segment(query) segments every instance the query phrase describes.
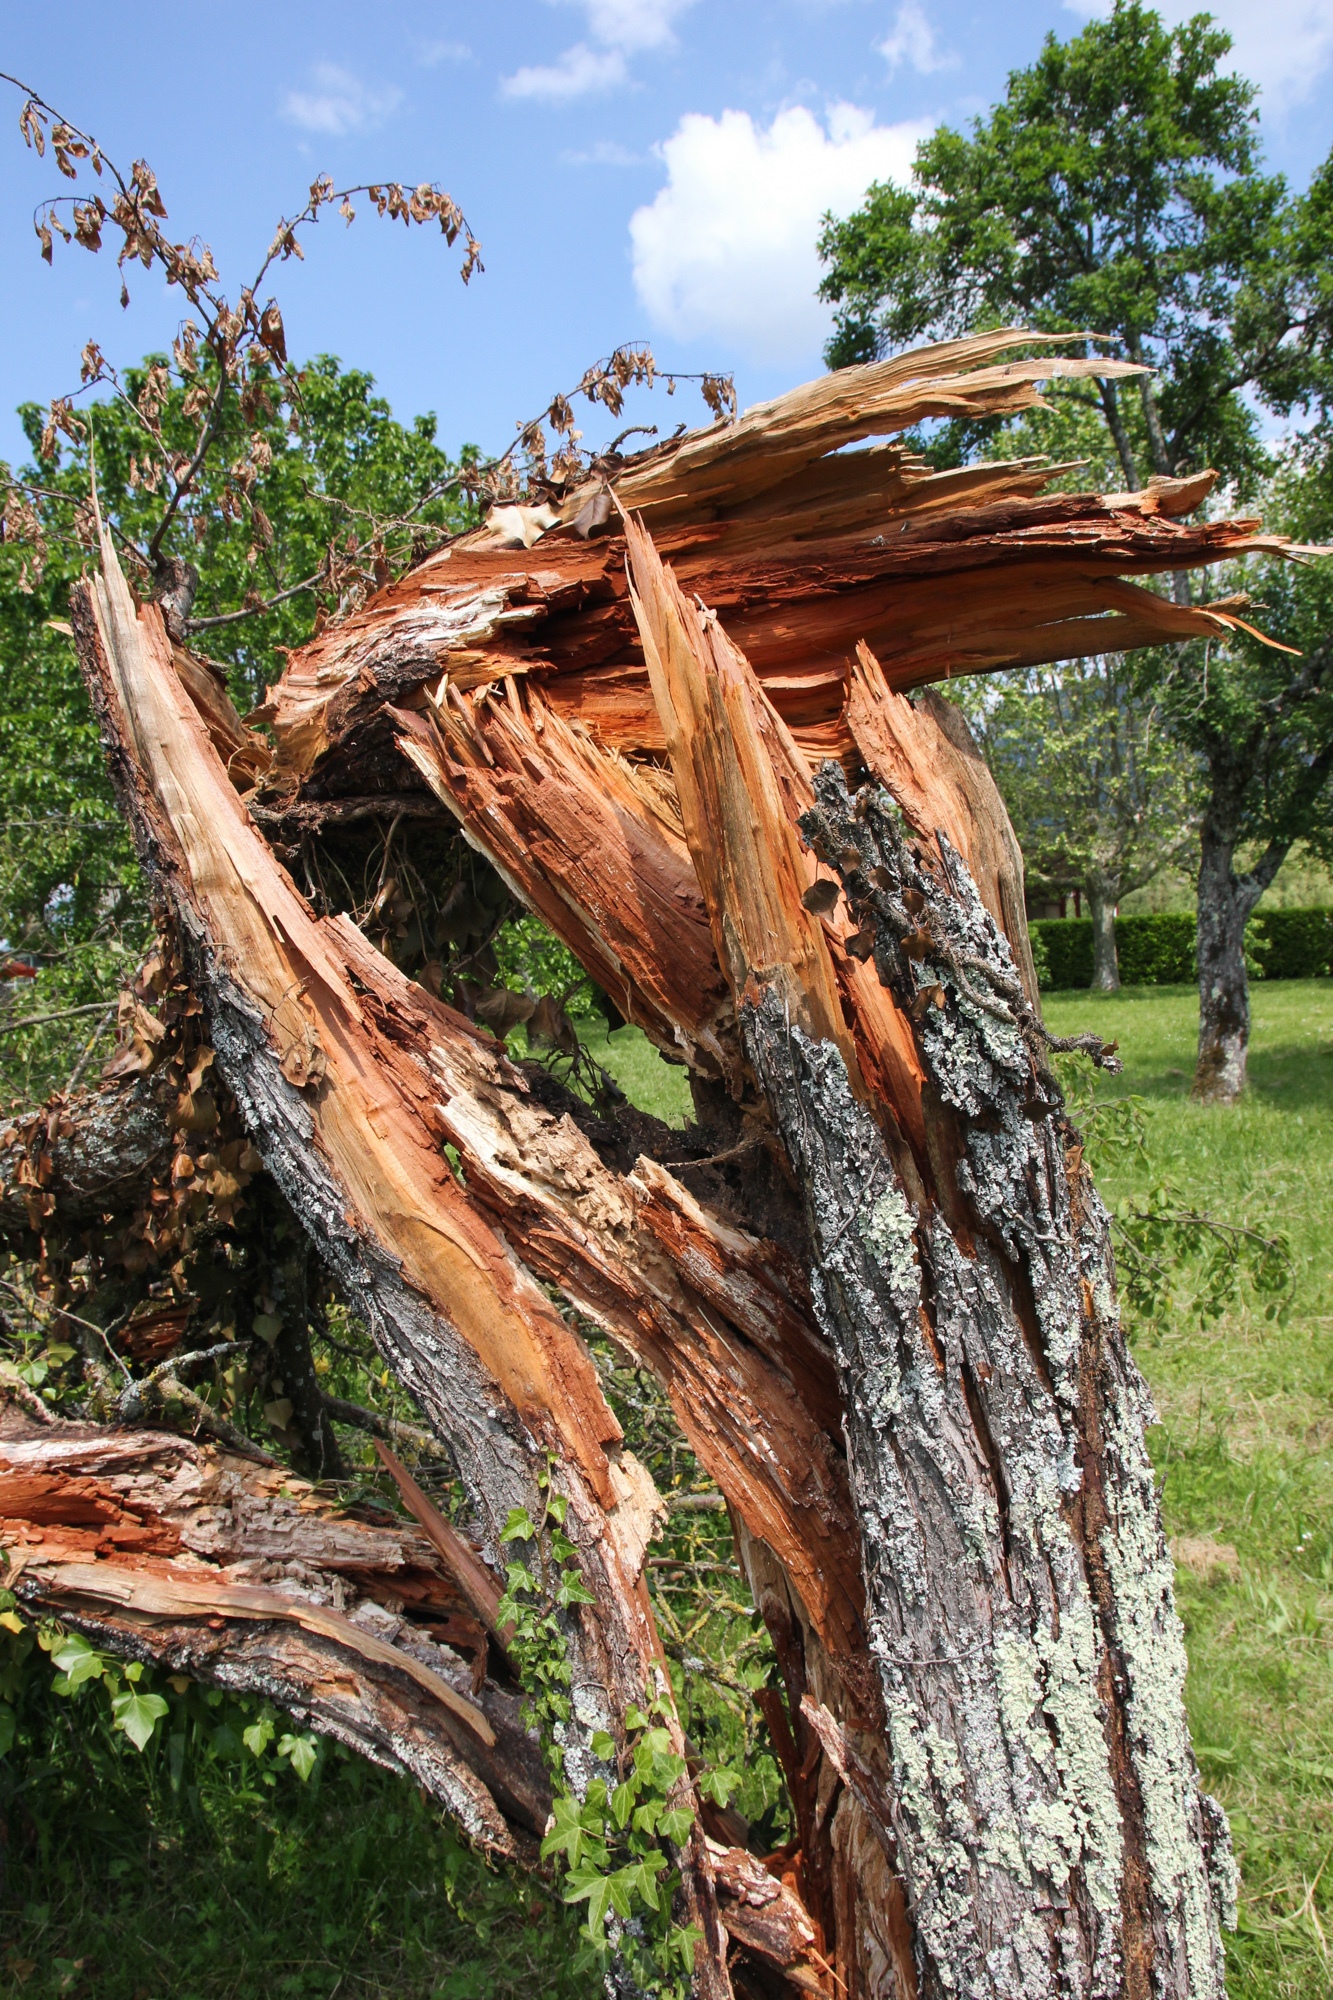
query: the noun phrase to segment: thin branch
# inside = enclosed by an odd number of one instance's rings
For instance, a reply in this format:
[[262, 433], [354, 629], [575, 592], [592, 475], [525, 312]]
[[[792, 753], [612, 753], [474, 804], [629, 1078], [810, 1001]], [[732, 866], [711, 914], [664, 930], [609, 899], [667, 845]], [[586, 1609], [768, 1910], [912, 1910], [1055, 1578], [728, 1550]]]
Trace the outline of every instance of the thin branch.
[[452, 1463], [452, 1457], [447, 1448], [427, 1430], [407, 1422], [372, 1411], [339, 1397], [324, 1394], [322, 1399], [324, 1407], [333, 1421], [358, 1429], [389, 1443], [405, 1443], [430, 1456]]
[[64, 1094], [67, 1095], [74, 1090], [82, 1079], [90, 1059], [99, 1041], [110, 1025], [118, 1007], [118, 1001], [113, 1001], [106, 1008], [71, 1075], [66, 1084]]
[[233, 612], [200, 618], [190, 618], [189, 633], [231, 625], [251, 617], [264, 615], [283, 603], [298, 595], [316, 588], [322, 579], [325, 572], [322, 568], [309, 577], [257, 605], [242, 608]]
[[216, 434], [221, 418], [230, 377], [223, 357], [219, 356], [219, 381], [205, 425], [201, 427], [200, 437], [193, 456], [183, 475], [178, 478], [173, 477], [174, 491], [148, 545], [147, 558], [150, 565], [156, 570], [164, 537], [174, 518], [180, 504], [190, 491]]
[[24, 1029], [68, 1020], [105, 1010], [107, 1003], [103, 1000], [61, 1011], [23, 1018], [0, 1026], [0, 1036], [7, 1036]]

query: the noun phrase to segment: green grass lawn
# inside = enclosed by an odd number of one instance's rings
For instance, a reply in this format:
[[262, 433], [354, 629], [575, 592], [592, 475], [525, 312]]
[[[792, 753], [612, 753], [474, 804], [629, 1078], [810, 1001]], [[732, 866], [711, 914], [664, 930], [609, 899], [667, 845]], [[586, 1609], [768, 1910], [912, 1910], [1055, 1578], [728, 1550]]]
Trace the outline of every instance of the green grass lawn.
[[[1248, 1299], [1203, 1333], [1184, 1309], [1167, 1334], [1140, 1336], [1136, 1350], [1163, 1419], [1153, 1437], [1189, 1643], [1191, 1716], [1204, 1777], [1228, 1807], [1243, 1871], [1240, 1935], [1230, 1943], [1230, 2000], [1317, 2000], [1333, 1984], [1333, 1665], [1333, 981], [1258, 985], [1248, 1094], [1236, 1110], [1201, 1109], [1188, 1100], [1198, 1006], [1190, 988], [1046, 996], [1046, 1017], [1058, 1032], [1091, 1027], [1120, 1043], [1126, 1072], [1101, 1094], [1136, 1093], [1147, 1107], [1149, 1161], [1104, 1182], [1111, 1202], [1166, 1174], [1193, 1203], [1229, 1221], [1289, 1234], [1298, 1273], [1295, 1301], [1285, 1325], [1272, 1325]], [[0, 1860], [4, 1860], [0, 1994], [96, 2000], [264, 2000], [281, 1995], [420, 2000], [570, 2000], [567, 1933], [544, 1892], [511, 1887], [470, 1855], [408, 1787], [333, 1752], [310, 1787], [286, 1773], [263, 1782], [246, 1767], [173, 1793], [167, 1748], [91, 1764], [52, 1701], [51, 1767], [0, 1770]], [[680, 1124], [691, 1112], [684, 1069], [664, 1063], [638, 1031], [580, 1022], [591, 1052], [642, 1107]]]
[[[1168, 1176], [1199, 1206], [1266, 1232], [1287, 1231], [1296, 1265], [1296, 1296], [1285, 1327], [1245, 1303], [1204, 1333], [1184, 1316], [1166, 1337], [1141, 1339], [1135, 1349], [1162, 1417], [1152, 1441], [1178, 1564], [1178, 1597], [1189, 1641], [1189, 1710], [1203, 1776], [1228, 1809], [1242, 1872], [1240, 1931], [1229, 1948], [1231, 2000], [1314, 2000], [1333, 1991], [1333, 1460], [1333, 981], [1256, 984], [1248, 1089], [1240, 1105], [1230, 1111], [1196, 1106], [1188, 1097], [1197, 1027], [1197, 996], [1191, 988], [1140, 988], [1112, 997], [1064, 993], [1044, 997], [1047, 1020], [1058, 1033], [1091, 1027], [1120, 1043], [1126, 1073], [1100, 1094], [1136, 1093], [1146, 1101], [1151, 1170]], [[1103, 1191], [1111, 1201], [1148, 1184], [1142, 1170], [1107, 1178]]]
[[633, 1103], [675, 1126], [681, 1126], [694, 1116], [687, 1069], [681, 1064], [668, 1063], [639, 1029], [627, 1026], [610, 1033], [601, 1017], [584, 1017], [576, 1022], [579, 1037], [596, 1062], [612, 1075]]

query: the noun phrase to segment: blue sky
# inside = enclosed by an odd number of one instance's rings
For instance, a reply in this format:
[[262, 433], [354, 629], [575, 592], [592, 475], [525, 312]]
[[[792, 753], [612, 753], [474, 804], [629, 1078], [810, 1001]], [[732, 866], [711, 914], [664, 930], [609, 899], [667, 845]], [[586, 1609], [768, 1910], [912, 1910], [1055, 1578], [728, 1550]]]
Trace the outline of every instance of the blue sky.
[[[649, 338], [661, 368], [734, 370], [742, 406], [818, 373], [827, 315], [813, 300], [818, 215], [852, 209], [870, 179], [905, 177], [917, 139], [939, 122], [962, 122], [1001, 96], [1007, 71], [1032, 61], [1045, 33], [1074, 34], [1097, 1], [1015, 0], [1003, 8], [943, 0], [496, 0], [496, 5], [228, 0], [227, 6], [66, 3], [57, 37], [44, 7], [9, 3], [0, 32], [0, 61], [95, 136], [122, 165], [142, 154], [158, 174], [174, 235], [203, 237], [233, 291], [256, 264], [280, 211], [299, 208], [310, 178], [326, 169], [340, 185], [375, 179], [437, 180], [460, 202], [482, 243], [486, 269], [465, 292], [438, 232], [396, 229], [363, 209], [351, 230], [328, 218], [308, 238], [305, 264], [284, 266], [276, 284], [294, 356], [329, 350], [372, 371], [400, 417], [434, 409], [445, 445], [472, 440], [491, 450], [621, 339]], [[91, 335], [120, 363], [169, 341], [179, 302], [149, 273], [130, 275], [131, 308], [120, 311], [113, 257], [58, 247], [53, 271], [41, 263], [29, 216], [36, 200], [62, 188], [50, 157], [39, 163], [17, 136], [18, 97], [0, 118], [0, 257], [7, 281], [0, 325], [0, 458], [26, 453], [13, 406], [74, 388], [81, 345]], [[1236, 34], [1238, 66], [1260, 82], [1268, 159], [1300, 185], [1333, 144], [1333, 0], [1220, 0], [1213, 12]], [[638, 398], [631, 414], [669, 427], [705, 416], [692, 391]], [[589, 443], [610, 429], [601, 412], [585, 414]]]

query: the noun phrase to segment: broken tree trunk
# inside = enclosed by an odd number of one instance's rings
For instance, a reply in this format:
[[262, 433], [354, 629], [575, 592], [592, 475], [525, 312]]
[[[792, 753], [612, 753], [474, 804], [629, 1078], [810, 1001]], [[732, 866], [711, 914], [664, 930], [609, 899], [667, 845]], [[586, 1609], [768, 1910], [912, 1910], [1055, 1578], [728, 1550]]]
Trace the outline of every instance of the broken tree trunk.
[[[693, 1452], [721, 1489], [783, 1682], [760, 1697], [799, 1839], [767, 1865], [692, 1828], [678, 1857], [701, 1994], [811, 1992], [874, 2000], [940, 1995], [1218, 1997], [1232, 1868], [1222, 1817], [1200, 1793], [1183, 1719], [1183, 1648], [1143, 1432], [1147, 1399], [1118, 1327], [1105, 1220], [1050, 1074], [1023, 918], [1021, 856], [957, 709], [909, 690], [934, 679], [1228, 627], [1237, 606], [1184, 607], [1126, 580], [1276, 545], [1251, 522], [1186, 525], [1210, 480], [1164, 481], [1135, 496], [1045, 494], [1050, 472], [1031, 463], [935, 474], [895, 443], [844, 450], [930, 417], [1027, 408], [1049, 374], [1125, 374], [1121, 363], [1003, 359], [1006, 333], [833, 375], [740, 420], [654, 449], [541, 511], [509, 506], [294, 654], [263, 712], [278, 747], [255, 785], [264, 750], [125, 589], [111, 547], [74, 606], [75, 635], [122, 801], [249, 1140], [385, 1358], [455, 1456], [482, 1537], [454, 1580], [475, 1622], [503, 1573], [499, 1535], [549, 1466], [591, 1602], [561, 1614], [574, 1706], [557, 1744], [562, 1787], [586, 1797], [598, 1729], [624, 1743], [626, 1710], [667, 1689], [643, 1567], [658, 1497], [625, 1448], [575, 1319], [586, 1316], [661, 1383]], [[456, 827], [663, 1052], [686, 1064], [714, 1153], [540, 1091], [493, 1040], [375, 949], [348, 918], [318, 915], [278, 858], [372, 815]], [[181, 1585], [126, 1580], [134, 1646], [211, 1673], [254, 1631], [312, 1634], [288, 1605], [232, 1601], [211, 1653]], [[542, 1810], [442, 1702], [449, 1783], [467, 1785], [476, 1834], [516, 1853]], [[33, 1226], [81, 1200], [79, 1119], [66, 1108], [11, 1206]], [[72, 1559], [24, 1557], [19, 1598], [85, 1618]], [[23, 1552], [76, 1525], [66, 1495], [39, 1518], [17, 1488], [2, 1531]], [[137, 1518], [173, 1519], [168, 1473], [136, 1467]], [[376, 1684], [419, 1706], [430, 1692], [403, 1663], [376, 1655]], [[130, 1629], [97, 1598], [101, 1642], [130, 1647]], [[308, 1672], [288, 1698], [328, 1728]]]
[[[887, 793], [868, 786], [854, 801], [834, 763], [801, 785], [798, 756], [743, 657], [684, 597], [640, 530], [628, 534], [640, 624], [691, 844], [738, 1009], [743, 1046], [806, 1190], [816, 1315], [837, 1355], [866, 1580], [870, 1654], [879, 1671], [877, 1729], [858, 1732], [846, 1753], [848, 1795], [868, 1810], [912, 1911], [920, 1992], [1022, 1996], [1060, 1985], [1079, 1993], [1222, 1993], [1219, 1929], [1234, 1883], [1219, 1809], [1202, 1799], [1184, 1720], [1184, 1650], [1143, 1426], [1148, 1398], [1116, 1323], [1108, 1221], [1073, 1148], [1010, 953], [944, 827], [910, 839]], [[931, 1140], [919, 1156], [903, 1140], [908, 1120], [867, 1090], [844, 1037], [828, 1026], [831, 974], [820, 919], [810, 911], [797, 835], [835, 876], [862, 931], [871, 930], [876, 975], [916, 1029]]]

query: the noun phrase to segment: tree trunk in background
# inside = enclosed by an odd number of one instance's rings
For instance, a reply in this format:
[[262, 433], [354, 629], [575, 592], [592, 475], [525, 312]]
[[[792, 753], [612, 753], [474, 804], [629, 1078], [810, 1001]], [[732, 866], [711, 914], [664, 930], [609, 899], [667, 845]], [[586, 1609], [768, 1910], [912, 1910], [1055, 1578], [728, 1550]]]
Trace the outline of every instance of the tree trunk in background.
[[1192, 1094], [1200, 1102], [1228, 1105], [1236, 1102], [1245, 1084], [1250, 1026], [1249, 986], [1244, 947], [1247, 921], [1287, 853], [1288, 843], [1272, 844], [1256, 868], [1241, 877], [1235, 873], [1234, 860], [1244, 779], [1232, 746], [1220, 745], [1211, 757], [1212, 789], [1201, 827], [1196, 942], [1200, 1008], [1198, 1050]]
[[1116, 992], [1121, 986], [1116, 945], [1116, 909], [1118, 898], [1118, 884], [1091, 873], [1085, 885], [1092, 925], [1094, 963], [1091, 990], [1095, 992]]

